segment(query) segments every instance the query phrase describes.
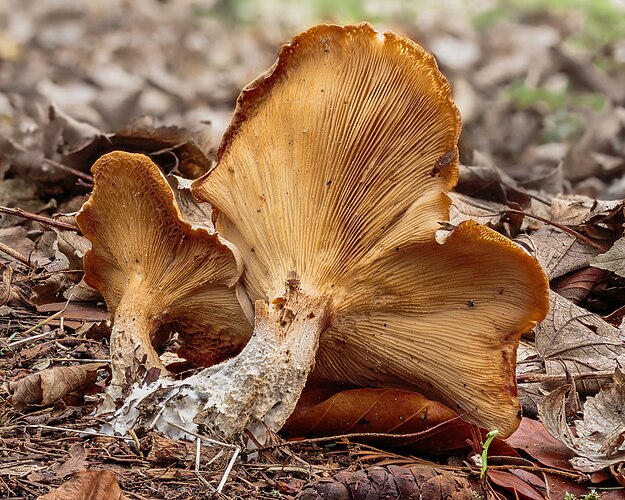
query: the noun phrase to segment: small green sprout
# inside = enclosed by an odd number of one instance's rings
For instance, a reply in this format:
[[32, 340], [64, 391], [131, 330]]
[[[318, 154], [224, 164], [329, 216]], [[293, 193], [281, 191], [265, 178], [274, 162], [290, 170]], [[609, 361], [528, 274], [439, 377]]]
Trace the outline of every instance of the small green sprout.
[[493, 430], [488, 432], [486, 436], [486, 440], [483, 445], [481, 456], [481, 465], [480, 478], [482, 481], [488, 469], [487, 461], [488, 449], [491, 443], [498, 434], [500, 432], [497, 430]]

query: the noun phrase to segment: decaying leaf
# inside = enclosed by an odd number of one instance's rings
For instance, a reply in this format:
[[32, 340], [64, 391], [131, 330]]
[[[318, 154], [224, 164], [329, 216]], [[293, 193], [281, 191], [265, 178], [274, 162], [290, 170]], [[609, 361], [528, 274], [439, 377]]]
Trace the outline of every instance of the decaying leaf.
[[614, 243], [614, 245], [606, 252], [596, 256], [589, 262], [595, 267], [613, 272], [622, 277], [625, 277], [625, 237], [622, 237]]
[[511, 216], [506, 215], [505, 211], [507, 207], [502, 204], [490, 201], [476, 199], [456, 192], [450, 192], [448, 195], [452, 201], [450, 208], [450, 218], [449, 223], [453, 225], [457, 225], [463, 221], [468, 220], [473, 220], [497, 230], [509, 237], [516, 237], [519, 233], [523, 220], [523, 216], [514, 214]]
[[488, 476], [489, 480], [514, 495], [514, 498], [522, 498], [526, 500], [542, 500], [546, 497], [536, 489], [546, 492], [545, 483], [535, 475], [519, 469], [512, 469], [511, 471], [495, 470], [488, 470]]
[[454, 472], [424, 464], [420, 464], [409, 467], [391, 466], [383, 467], [370, 467], [356, 472], [346, 471], [340, 472], [333, 477], [317, 481], [304, 488], [297, 498], [303, 500], [310, 500], [322, 498], [338, 500], [361, 500], [377, 498], [407, 498], [440, 500], [447, 499], [461, 500], [474, 498], [473, 492], [466, 478]]
[[52, 467], [52, 470], [55, 474], [56, 478], [63, 478], [69, 475], [86, 469], [87, 465], [87, 452], [82, 443], [74, 443], [69, 450], [69, 458], [62, 463]]
[[571, 468], [567, 461], [574, 457], [574, 453], [548, 433], [543, 423], [537, 420], [527, 418], [523, 418], [521, 424], [515, 433], [504, 441], [517, 450], [523, 450], [533, 458], [545, 466], [563, 469]]
[[577, 455], [569, 461], [575, 469], [585, 472], [595, 472], [615, 464], [625, 461], [625, 377], [621, 369], [617, 368], [614, 377], [614, 382], [603, 387], [597, 396], [588, 398], [584, 404], [583, 419], [574, 422], [574, 427], [567, 425], [565, 407], [567, 394], [572, 387], [568, 385], [560, 387], [548, 395], [539, 406], [540, 417], [548, 431]]
[[515, 240], [530, 251], [537, 259], [548, 276], [552, 280], [569, 273], [589, 266], [591, 259], [598, 254], [598, 250], [586, 245], [573, 236], [553, 227], [544, 227], [529, 235], [521, 235]]
[[[613, 370], [618, 364], [625, 365], [625, 345], [621, 339], [619, 330], [606, 322], [598, 316], [576, 305], [554, 292], [550, 292], [550, 311], [546, 319], [535, 328], [536, 342], [536, 349], [544, 361], [546, 374], [575, 374], [587, 372]], [[583, 394], [596, 393], [599, 389], [598, 382], [591, 380], [579, 380], [577, 389]]]
[[517, 187], [516, 183], [512, 177], [503, 172], [491, 163], [486, 166], [475, 166], [459, 165], [459, 180], [456, 191], [470, 197], [499, 203], [517, 208], [525, 208], [530, 206], [531, 198], [524, 189]]
[[307, 404], [307, 396], [302, 399], [282, 430], [287, 436], [292, 437], [307, 435], [324, 436], [354, 433], [423, 434], [417, 437], [393, 438], [377, 438], [374, 442], [394, 446], [408, 446], [412, 449], [422, 449], [431, 452], [440, 452], [467, 447], [467, 439], [472, 438], [470, 425], [458, 418], [457, 414], [438, 402], [429, 400], [419, 393], [393, 389], [353, 389], [340, 392], [317, 404]]
[[134, 121], [114, 134], [98, 136], [89, 144], [80, 150], [74, 152], [63, 159], [64, 164], [78, 168], [84, 167], [92, 164], [101, 156], [111, 151], [118, 150], [145, 153], [168, 173], [174, 171], [179, 173], [189, 178], [196, 178], [205, 173], [210, 167], [211, 163], [205, 153], [201, 137], [182, 128], [174, 126], [160, 127], [155, 126], [153, 118], [144, 117]]
[[58, 488], [45, 495], [39, 497], [39, 500], [126, 500], [127, 498], [121, 490], [117, 482], [115, 475], [109, 471], [104, 470], [100, 471], [85, 471], [77, 473], [68, 481]]
[[108, 365], [104, 363], [90, 363], [77, 366], [62, 366], [45, 370], [8, 383], [9, 401], [17, 410], [24, 409], [27, 405], [40, 405], [45, 406], [54, 402], [72, 392], [91, 385], [95, 383], [98, 370]]

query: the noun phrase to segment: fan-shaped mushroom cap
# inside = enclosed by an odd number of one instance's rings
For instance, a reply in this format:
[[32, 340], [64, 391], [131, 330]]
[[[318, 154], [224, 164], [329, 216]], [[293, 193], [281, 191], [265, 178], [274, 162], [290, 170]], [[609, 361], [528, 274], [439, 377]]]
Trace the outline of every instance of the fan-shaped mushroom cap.
[[283, 291], [285, 277], [294, 270], [303, 285], [314, 287], [319, 293], [334, 293], [346, 271], [355, 265], [374, 261], [381, 254], [392, 250], [396, 244], [431, 240], [441, 221], [448, 217], [449, 199], [443, 194], [456, 183], [457, 142], [460, 131], [460, 116], [451, 98], [451, 89], [431, 56], [411, 40], [389, 33], [380, 36], [369, 24], [347, 26], [319, 25], [298, 36], [282, 50], [272, 69], [244, 88], [232, 122], [219, 148], [219, 166], [194, 184], [194, 195], [219, 209], [218, 230], [241, 251], [245, 266], [243, 281], [251, 297], [271, 300]]
[[[83, 233], [92, 243], [92, 248], [86, 255], [84, 261], [86, 282], [101, 292], [122, 338], [120, 346], [111, 349], [115, 368], [115, 359], [123, 366], [135, 366], [129, 360], [137, 353], [147, 356], [148, 367], [162, 366], [151, 344], [164, 325], [177, 323], [182, 343], [180, 354], [198, 365], [205, 365], [219, 361], [238, 352], [249, 338], [252, 329], [236, 297], [235, 286], [241, 270], [232, 248], [217, 235], [192, 226], [183, 220], [171, 189], [157, 166], [147, 156], [117, 151], [101, 157], [92, 167], [95, 184], [94, 191], [76, 218]], [[135, 344], [139, 342], [141, 349], [137, 352]]]
[[458, 226], [441, 246], [434, 238], [440, 222], [448, 219], [449, 198], [444, 194], [455, 185], [457, 177], [457, 143], [461, 122], [447, 83], [430, 55], [414, 42], [391, 33], [378, 34], [367, 23], [345, 27], [325, 25], [313, 27], [283, 48], [273, 68], [245, 88], [238, 101], [237, 111], [220, 147], [217, 167], [194, 184], [194, 196], [211, 203], [216, 211], [216, 229], [240, 250], [246, 267], [242, 280], [252, 300], [273, 301], [283, 293], [285, 280], [296, 277], [304, 294], [330, 297], [331, 327], [322, 333], [316, 373], [327, 378], [362, 384], [416, 386], [467, 413], [465, 417], [486, 428], [496, 428], [506, 436], [518, 426], [520, 408], [515, 396], [514, 363], [519, 336], [547, 314], [547, 280], [535, 261], [508, 240], [493, 231], [470, 223]]

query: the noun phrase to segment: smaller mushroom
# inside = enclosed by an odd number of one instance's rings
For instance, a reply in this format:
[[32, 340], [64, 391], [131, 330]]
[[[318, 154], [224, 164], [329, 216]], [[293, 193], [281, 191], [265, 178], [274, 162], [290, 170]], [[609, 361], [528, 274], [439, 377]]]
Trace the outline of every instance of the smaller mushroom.
[[[179, 354], [197, 365], [206, 366], [219, 362], [239, 352], [251, 335], [252, 327], [237, 297], [236, 283], [242, 271], [234, 248], [217, 235], [184, 220], [170, 186], [158, 167], [145, 155], [116, 151], [102, 157], [93, 165], [94, 191], [77, 216], [78, 226], [93, 245], [84, 258], [85, 281], [102, 293], [113, 319], [111, 338], [112, 381], [109, 393], [114, 399], [127, 394], [132, 384], [141, 380], [150, 368], [167, 373], [155, 348], [164, 343], [173, 329], [178, 331], [182, 344]], [[249, 312], [252, 305], [243, 301]]]

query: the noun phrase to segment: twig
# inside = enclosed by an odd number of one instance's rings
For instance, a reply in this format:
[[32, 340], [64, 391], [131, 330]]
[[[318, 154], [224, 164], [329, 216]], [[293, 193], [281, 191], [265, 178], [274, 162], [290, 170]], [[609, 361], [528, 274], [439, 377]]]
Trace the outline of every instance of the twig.
[[10, 256], [14, 259], [25, 265], [31, 269], [32, 265], [27, 257], [15, 250], [0, 242], [0, 251]]
[[172, 426], [188, 434], [201, 439], [205, 441], [214, 445], [219, 445], [225, 447], [234, 449], [239, 448], [238, 446], [223, 442], [211, 439], [198, 433], [188, 429], [184, 427], [169, 421], [166, 421], [167, 424]]
[[510, 209], [500, 210], [500, 214], [513, 213], [529, 217], [557, 228], [578, 239], [584, 242], [590, 246], [603, 252], [607, 252], [609, 249], [578, 232], [566, 226], [554, 221], [519, 210]]
[[198, 437], [196, 437], [196, 443], [195, 441], [196, 446], [195, 451], [195, 472], [199, 472], [200, 466], [200, 459], [201, 443], [201, 439]]
[[570, 478], [577, 479], [583, 478], [586, 476], [580, 472], [569, 472], [564, 470], [546, 467], [515, 465], [511, 464], [509, 465], [489, 465], [488, 468], [490, 470], [505, 470], [516, 469], [532, 471], [537, 471], [549, 473], [559, 475]]
[[281, 443], [274, 444], [254, 449], [257, 452], [294, 445], [320, 443], [318, 442], [337, 441], [343, 439], [364, 438], [407, 439], [423, 437], [427, 437], [433, 431], [446, 425], [458, 419], [470, 412], [466, 412], [444, 421], [423, 431], [413, 433], [403, 434], [375, 433], [353, 433], [338, 435], [315, 438], [311, 438], [299, 440], [285, 441]]
[[220, 458], [225, 453], [223, 448], [221, 449], [220, 449], [216, 455], [205, 464], [205, 468], [209, 466]]
[[35, 425], [29, 424], [25, 426], [26, 428], [43, 429], [58, 431], [70, 432], [87, 435], [95, 437], [102, 437], [113, 438], [128, 441], [134, 441], [131, 437], [119, 436], [100, 433], [92, 431], [88, 431], [63, 427], [57, 427], [49, 426], [41, 424]]
[[135, 429], [130, 429], [129, 428], [128, 433], [131, 437], [137, 449], [137, 453], [138, 451], [140, 454], [141, 448], [140, 443], [137, 435], [134, 430]]
[[70, 231], [80, 233], [80, 229], [75, 225], [63, 222], [47, 217], [36, 214], [17, 208], [12, 208], [0, 206], [0, 213], [4, 213], [36, 221], [45, 225], [51, 226]]
[[[32, 327], [23, 332], [23, 334], [28, 334], [46, 324], [61, 315], [66, 311], [66, 307], [48, 317], [43, 321]], [[21, 339], [17, 341], [9, 343], [8, 347], [13, 348], [23, 344], [28, 343], [32, 341], [37, 340], [51, 334], [52, 331], [48, 332], [45, 332], [25, 339]]]
[[84, 173], [80, 171], [48, 158], [44, 158], [43, 162], [47, 164], [55, 167], [61, 170], [71, 173], [76, 176], [92, 184], [93, 186], [93, 177], [88, 174]]
[[269, 465], [261, 470], [269, 472], [275, 472], [298, 473], [304, 474], [310, 477], [318, 479], [322, 476], [320, 476], [311, 470], [301, 467], [291, 466], [273, 465]]
[[[532, 373], [527, 373], [525, 374], [521, 374], [517, 376], [517, 383], [520, 384], [544, 382], [565, 382], [569, 380], [568, 374], [554, 374]], [[613, 378], [614, 374], [614, 371], [596, 371], [594, 372], [571, 373], [570, 376], [575, 380], [590, 380], [604, 378]]]
[[237, 446], [234, 451], [231, 459], [227, 466], [223, 476], [217, 488], [217, 493], [221, 493], [230, 473], [241, 450], [241, 448]]
[[19, 346], [25, 344], [38, 340], [47, 336], [53, 333], [52, 329], [51, 331], [46, 332], [29, 337], [25, 339], [21, 339], [17, 341], [8, 344], [9, 348], [14, 348]]
[[71, 358], [48, 358], [50, 361], [55, 362], [67, 362], [88, 363], [111, 363], [111, 359], [91, 359]]

